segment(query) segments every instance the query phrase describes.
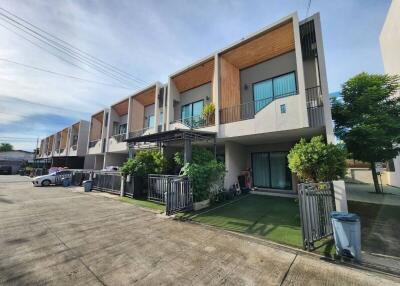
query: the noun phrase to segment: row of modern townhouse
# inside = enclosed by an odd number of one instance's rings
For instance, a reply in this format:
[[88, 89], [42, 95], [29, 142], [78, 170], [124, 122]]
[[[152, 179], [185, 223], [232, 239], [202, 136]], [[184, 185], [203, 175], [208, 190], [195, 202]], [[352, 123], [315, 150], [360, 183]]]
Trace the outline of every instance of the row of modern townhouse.
[[[157, 82], [92, 115], [89, 122], [81, 121], [42, 140], [40, 147], [40, 158], [53, 158], [53, 162], [62, 157], [66, 166], [68, 160], [73, 163], [84, 159], [84, 169], [102, 169], [108, 166], [120, 166], [138, 148], [152, 148], [155, 144], [146, 144], [145, 140], [133, 147], [127, 141], [139, 142], [138, 138], [149, 138], [149, 134], [170, 134], [172, 130], [194, 130], [216, 135], [214, 144], [217, 156], [225, 162], [226, 170], [225, 187], [231, 186], [236, 180], [242, 170], [252, 170], [253, 186], [261, 190], [275, 190], [290, 191], [295, 190], [296, 180], [289, 170], [286, 156], [291, 147], [301, 138], [307, 138], [323, 134], [330, 143], [334, 139], [329, 99], [320, 20], [318, 13], [299, 22], [296, 12], [267, 27], [171, 75], [166, 84]], [[215, 112], [204, 116], [203, 108], [210, 103], [215, 107]], [[157, 148], [176, 148], [172, 142], [166, 142]]]

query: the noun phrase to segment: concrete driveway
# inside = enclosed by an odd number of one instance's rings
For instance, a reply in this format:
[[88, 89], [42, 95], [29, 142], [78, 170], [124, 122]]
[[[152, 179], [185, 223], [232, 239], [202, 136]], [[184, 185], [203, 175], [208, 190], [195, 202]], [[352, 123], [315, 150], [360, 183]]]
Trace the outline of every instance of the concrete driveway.
[[33, 188], [28, 179], [17, 176], [0, 176], [0, 285], [7, 285], [207, 285], [397, 285], [400, 279], [328, 263], [316, 258], [221, 231], [192, 224], [174, 221], [133, 205], [124, 203], [105, 197], [73, 191], [61, 187]]

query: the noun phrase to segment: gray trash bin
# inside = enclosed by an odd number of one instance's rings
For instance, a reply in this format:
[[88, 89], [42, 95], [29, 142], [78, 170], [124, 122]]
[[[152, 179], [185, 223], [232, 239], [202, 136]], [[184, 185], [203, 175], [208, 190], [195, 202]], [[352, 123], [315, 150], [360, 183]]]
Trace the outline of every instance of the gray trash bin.
[[361, 234], [360, 219], [358, 215], [353, 213], [337, 212], [332, 212], [331, 215], [336, 251], [338, 255], [353, 258], [359, 261], [361, 260]]
[[82, 184], [84, 188], [84, 191], [87, 192], [91, 192], [92, 188], [92, 180], [85, 180], [87, 181], [83, 181]]
[[71, 178], [64, 178], [62, 181], [63, 188], [64, 187], [69, 187], [71, 184]]

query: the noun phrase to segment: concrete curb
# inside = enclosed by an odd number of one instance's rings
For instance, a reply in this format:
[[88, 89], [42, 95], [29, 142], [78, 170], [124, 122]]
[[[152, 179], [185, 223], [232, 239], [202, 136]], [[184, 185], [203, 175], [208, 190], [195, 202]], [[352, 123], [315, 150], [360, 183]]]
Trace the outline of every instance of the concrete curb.
[[300, 249], [286, 245], [281, 244], [271, 241], [241, 233], [223, 229], [219, 228], [215, 226], [209, 225], [203, 223], [192, 221], [191, 219], [169, 218], [175, 221], [182, 223], [188, 223], [196, 225], [217, 231], [217, 232], [229, 234], [236, 237], [248, 240], [248, 241], [266, 246], [272, 247], [272, 248], [292, 253], [292, 254], [301, 255], [313, 258], [313, 259], [320, 260], [337, 265], [351, 268], [367, 272], [372, 272], [385, 277], [396, 278], [400, 278], [400, 273], [394, 271], [390, 269], [382, 268], [374, 266], [376, 265], [362, 264], [364, 263], [359, 264], [350, 262], [336, 260], [332, 258], [321, 255], [316, 253], [310, 252]]

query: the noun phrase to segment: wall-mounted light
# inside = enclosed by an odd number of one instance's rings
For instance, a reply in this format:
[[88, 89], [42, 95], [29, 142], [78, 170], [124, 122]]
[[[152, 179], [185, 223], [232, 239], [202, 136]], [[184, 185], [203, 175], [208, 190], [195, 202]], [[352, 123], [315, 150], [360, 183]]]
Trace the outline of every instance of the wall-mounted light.
[[248, 90], [248, 84], [244, 84], [244, 90]]
[[206, 99], [207, 101], [211, 99], [210, 98], [209, 96], [206, 96]]

